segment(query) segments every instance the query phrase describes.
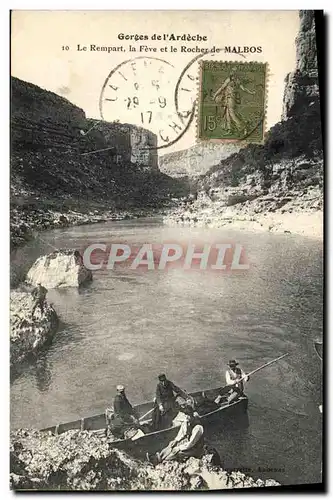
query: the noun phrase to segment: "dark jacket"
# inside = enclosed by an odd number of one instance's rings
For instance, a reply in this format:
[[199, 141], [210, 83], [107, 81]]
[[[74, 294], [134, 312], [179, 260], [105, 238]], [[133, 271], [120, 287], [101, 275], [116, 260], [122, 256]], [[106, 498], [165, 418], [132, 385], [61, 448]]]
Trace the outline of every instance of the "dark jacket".
[[114, 399], [114, 405], [113, 403], [115, 416], [122, 417], [120, 418], [125, 418], [130, 415], [134, 415], [134, 410], [132, 406], [128, 400], [125, 394], [117, 394]]
[[164, 386], [161, 381], [157, 384], [156, 391], [156, 401], [158, 405], [162, 404], [163, 405], [167, 403], [173, 402], [175, 398], [175, 394], [178, 395], [182, 395], [180, 396], [186, 397], [186, 396], [183, 391], [172, 382], [168, 380]]

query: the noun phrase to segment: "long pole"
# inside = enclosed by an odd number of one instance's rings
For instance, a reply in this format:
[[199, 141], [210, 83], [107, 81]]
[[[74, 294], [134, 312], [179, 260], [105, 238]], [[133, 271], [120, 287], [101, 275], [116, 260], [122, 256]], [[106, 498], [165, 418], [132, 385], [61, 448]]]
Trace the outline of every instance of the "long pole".
[[282, 355], [275, 359], [266, 363], [258, 368], [247, 374], [240, 379], [238, 380], [240, 381], [249, 376], [270, 365], [274, 363], [288, 355], [289, 355], [289, 353], [285, 353], [287, 354]]

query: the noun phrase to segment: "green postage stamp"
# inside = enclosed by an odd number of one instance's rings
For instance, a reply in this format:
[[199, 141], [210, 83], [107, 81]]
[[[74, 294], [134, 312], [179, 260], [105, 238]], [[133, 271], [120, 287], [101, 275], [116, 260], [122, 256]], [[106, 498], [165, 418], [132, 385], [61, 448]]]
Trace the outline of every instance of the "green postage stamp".
[[211, 61], [202, 61], [200, 65], [200, 82], [197, 127], [197, 139], [202, 140], [232, 142], [240, 141], [251, 142], [262, 142], [265, 133], [266, 87], [268, 63], [248, 62]]

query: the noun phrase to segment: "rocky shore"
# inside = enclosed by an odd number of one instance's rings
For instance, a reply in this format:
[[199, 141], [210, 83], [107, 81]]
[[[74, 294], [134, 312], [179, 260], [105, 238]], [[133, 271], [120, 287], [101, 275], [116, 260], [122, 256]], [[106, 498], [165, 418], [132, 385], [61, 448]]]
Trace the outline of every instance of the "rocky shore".
[[[263, 174], [246, 175], [237, 187], [218, 184], [208, 190], [199, 191], [196, 199], [183, 200], [176, 209], [171, 210], [164, 220], [167, 224], [180, 224], [196, 226], [204, 226], [217, 228], [224, 227], [249, 231], [265, 231], [296, 234], [318, 239], [323, 238], [323, 186], [320, 178], [323, 166], [321, 160], [314, 162], [300, 160], [288, 165], [276, 165], [274, 169], [278, 173], [275, 180], [268, 183]], [[303, 179], [299, 180], [302, 175]]]
[[38, 307], [32, 317], [32, 313], [35, 302], [32, 296], [29, 292], [12, 291], [10, 295], [10, 361], [12, 365], [21, 361], [29, 355], [34, 354], [47, 343], [50, 342], [57, 329], [58, 323], [58, 317], [53, 307], [45, 302], [43, 314]]
[[190, 458], [184, 463], [171, 462], [154, 466], [149, 463], [136, 460], [122, 452], [112, 448], [112, 442], [106, 437], [101, 437], [88, 431], [69, 431], [58, 436], [31, 430], [21, 429], [11, 433], [10, 464], [10, 485], [13, 490], [80, 490], [85, 491], [146, 490], [224, 490], [238, 488], [250, 488], [280, 486], [273, 478], [265, 481], [254, 479], [240, 472], [231, 472], [212, 464], [212, 456], [208, 454], [201, 459]]
[[104, 208], [81, 210], [49, 207], [42, 203], [39, 204], [34, 202], [32, 207], [28, 203], [19, 207], [15, 207], [11, 209], [10, 235], [11, 241], [11, 249], [14, 249], [32, 239], [36, 233], [46, 230], [72, 226], [99, 223], [114, 220], [123, 220], [154, 215], [158, 212], [152, 209], [112, 210]]

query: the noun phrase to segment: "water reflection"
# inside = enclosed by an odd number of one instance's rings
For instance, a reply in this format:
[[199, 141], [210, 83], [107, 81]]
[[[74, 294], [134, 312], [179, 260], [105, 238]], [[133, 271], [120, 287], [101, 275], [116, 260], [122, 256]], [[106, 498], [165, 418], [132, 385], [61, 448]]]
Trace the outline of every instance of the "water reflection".
[[44, 392], [48, 390], [51, 384], [52, 378], [52, 365], [45, 354], [43, 352], [43, 355], [37, 359], [33, 367], [32, 372], [35, 377], [36, 381], [36, 386], [40, 392]]

